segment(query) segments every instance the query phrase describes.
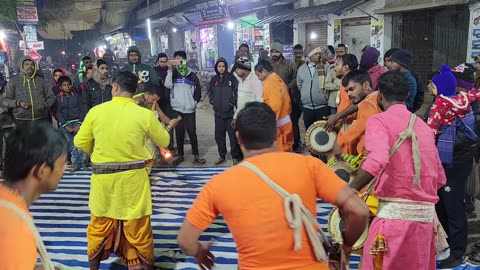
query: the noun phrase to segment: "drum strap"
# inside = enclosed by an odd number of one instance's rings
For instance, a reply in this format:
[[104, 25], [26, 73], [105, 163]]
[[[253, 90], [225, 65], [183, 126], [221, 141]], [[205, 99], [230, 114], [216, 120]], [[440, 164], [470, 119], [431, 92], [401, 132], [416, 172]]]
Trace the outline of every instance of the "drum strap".
[[[420, 165], [421, 163], [420, 158], [420, 154], [418, 146], [417, 137], [413, 129], [414, 124], [417, 117], [415, 114], [411, 114], [411, 116], [407, 128], [399, 134], [399, 138], [397, 140], [391, 148], [389, 152], [389, 159], [393, 156], [401, 145], [409, 138], [411, 139], [412, 143], [412, 149], [414, 168], [415, 175], [413, 181], [414, 185], [418, 185], [420, 181]], [[369, 194], [372, 190], [375, 183], [378, 177], [375, 177], [369, 184], [366, 190], [365, 194]], [[379, 176], [383, 174], [385, 167], [380, 171]]]
[[53, 270], [55, 269], [48, 255], [40, 235], [33, 222], [33, 219], [30, 217], [21, 209], [15, 204], [5, 200], [0, 200], [0, 206], [8, 209], [13, 212], [23, 220], [24, 220], [34, 235], [38, 253], [43, 264], [44, 270]]
[[[289, 225], [294, 231], [294, 250], [300, 249], [302, 245], [301, 232], [302, 225], [305, 227], [308, 237], [312, 246], [317, 260], [325, 263], [328, 259], [326, 252], [321, 242], [323, 242], [330, 246], [328, 239], [321, 229], [321, 228], [313, 214], [304, 206], [300, 197], [298, 194], [291, 194], [276, 183], [254, 165], [251, 163], [245, 161], [239, 164], [253, 171], [256, 174], [268, 185], [284, 199], [284, 205], [286, 218]], [[322, 241], [318, 238], [317, 231], [321, 235]]]

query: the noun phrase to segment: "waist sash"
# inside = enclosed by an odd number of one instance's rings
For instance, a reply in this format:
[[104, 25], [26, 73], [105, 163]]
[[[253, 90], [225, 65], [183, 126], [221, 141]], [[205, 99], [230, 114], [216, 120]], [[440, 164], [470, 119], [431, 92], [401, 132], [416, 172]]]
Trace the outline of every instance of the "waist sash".
[[[448, 248], [447, 235], [442, 226], [437, 216], [435, 209], [435, 204], [428, 202], [415, 201], [406, 199], [398, 198], [379, 197], [379, 203], [377, 217], [388, 219], [395, 219], [408, 221], [432, 223], [434, 233], [436, 253], [438, 255], [447, 248]], [[371, 246], [374, 247], [376, 241], [374, 241]]]
[[124, 171], [137, 169], [141, 169], [146, 167], [146, 163], [143, 159], [139, 161], [123, 162], [101, 163], [92, 163], [92, 170], [94, 174], [107, 174], [120, 172]]
[[276, 121], [276, 127], [279, 127], [284, 125], [290, 122], [291, 122], [291, 120], [290, 115], [286, 115], [286, 116]]
[[410, 221], [422, 222], [426, 222], [430, 223], [433, 222], [436, 215], [435, 208], [435, 204], [428, 202], [417, 201], [399, 198], [395, 198], [379, 197], [379, 203], [378, 208], [377, 217], [381, 218], [390, 219], [396, 219]]

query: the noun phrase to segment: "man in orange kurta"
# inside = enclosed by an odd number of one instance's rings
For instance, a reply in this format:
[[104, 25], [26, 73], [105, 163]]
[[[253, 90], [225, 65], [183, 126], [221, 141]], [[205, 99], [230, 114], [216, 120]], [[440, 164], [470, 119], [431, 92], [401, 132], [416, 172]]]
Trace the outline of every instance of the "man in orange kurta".
[[364, 137], [366, 126], [366, 122], [369, 117], [373, 115], [382, 112], [377, 101], [377, 92], [372, 91], [370, 78], [367, 71], [360, 70], [356, 70], [348, 73], [342, 80], [342, 84], [345, 88], [347, 94], [352, 103], [358, 105], [358, 110], [356, 118], [350, 126], [344, 131], [339, 131], [337, 138], [337, 146], [334, 150], [335, 154], [339, 154], [339, 148], [342, 154], [348, 154], [357, 155], [363, 152], [364, 146]]
[[[337, 113], [329, 116], [325, 127], [327, 131], [333, 131], [338, 121], [342, 120], [344, 128], [340, 129], [343, 131], [349, 126], [356, 117], [357, 106], [352, 103], [346, 90], [344, 86], [340, 82], [339, 93], [337, 103]], [[348, 73], [358, 68], [358, 61], [355, 55], [351, 54], [346, 54], [337, 57], [335, 65], [335, 70], [337, 77], [342, 80]]]
[[293, 132], [292, 123], [290, 118], [291, 108], [291, 103], [287, 85], [283, 81], [273, 70], [272, 66], [268, 61], [260, 60], [254, 69], [257, 76], [263, 83], [263, 101], [270, 106], [275, 113], [277, 122], [276, 146], [278, 151], [291, 151], [293, 144]]

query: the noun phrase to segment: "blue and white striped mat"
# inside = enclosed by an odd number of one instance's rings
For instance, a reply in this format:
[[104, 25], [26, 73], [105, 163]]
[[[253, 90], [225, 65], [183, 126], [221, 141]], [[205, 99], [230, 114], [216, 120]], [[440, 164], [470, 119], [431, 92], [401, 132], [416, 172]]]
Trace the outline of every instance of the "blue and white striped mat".
[[[79, 172], [72, 174], [66, 172], [61, 181], [56, 191], [41, 196], [30, 208], [52, 260], [73, 269], [88, 269], [88, 261], [86, 253], [86, 229], [89, 219], [88, 199], [90, 172]], [[154, 169], [150, 177], [155, 181], [152, 187], [153, 213], [151, 219], [154, 237], [155, 253], [155, 265], [167, 269], [198, 269], [193, 258], [183, 256], [176, 242], [177, 233], [188, 209], [202, 186], [211, 176], [225, 170], [220, 167], [196, 167], [194, 168], [170, 168]], [[234, 242], [223, 219], [219, 216], [203, 234], [201, 240], [205, 241], [214, 240], [214, 245], [210, 248], [216, 257], [216, 269], [237, 269], [237, 256]], [[319, 222], [326, 232], [327, 216], [333, 206], [320, 202], [317, 205], [317, 213]], [[113, 253], [110, 259], [101, 263], [101, 269], [127, 269]], [[351, 269], [357, 269], [359, 257], [354, 255], [351, 259]], [[455, 269], [475, 269], [468, 266]]]

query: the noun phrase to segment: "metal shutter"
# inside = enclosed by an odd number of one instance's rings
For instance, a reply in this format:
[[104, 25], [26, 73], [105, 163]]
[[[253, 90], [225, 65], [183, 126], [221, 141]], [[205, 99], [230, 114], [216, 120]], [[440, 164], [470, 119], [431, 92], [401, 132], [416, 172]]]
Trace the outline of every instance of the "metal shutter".
[[305, 47], [307, 52], [308, 52], [315, 48], [320, 46], [322, 49], [326, 48], [327, 44], [327, 21], [320, 21], [322, 22], [307, 23], [306, 26], [306, 33], [305, 37], [306, 37]]

